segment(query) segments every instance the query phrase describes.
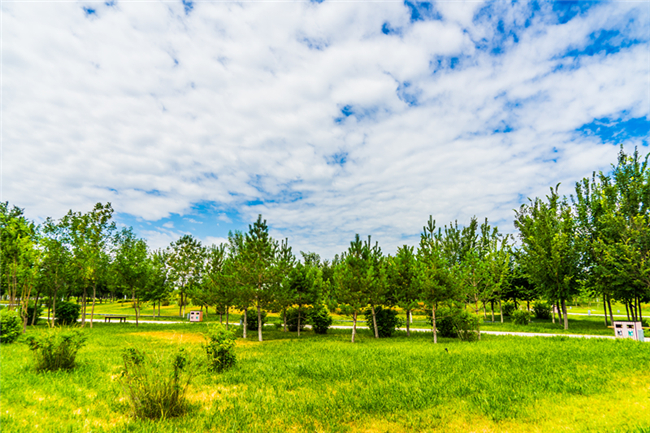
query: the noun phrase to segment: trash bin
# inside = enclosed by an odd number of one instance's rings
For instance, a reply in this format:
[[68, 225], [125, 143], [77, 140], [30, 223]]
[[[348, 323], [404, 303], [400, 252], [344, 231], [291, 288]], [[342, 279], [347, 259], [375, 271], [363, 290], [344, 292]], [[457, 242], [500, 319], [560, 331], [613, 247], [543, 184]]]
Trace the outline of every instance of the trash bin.
[[203, 314], [202, 311], [190, 311], [190, 313], [189, 318], [190, 322], [202, 322], [202, 318]]
[[632, 339], [636, 341], [644, 341], [644, 335], [641, 322], [623, 321], [617, 321], [613, 322], [614, 329], [616, 338], [628, 338]]

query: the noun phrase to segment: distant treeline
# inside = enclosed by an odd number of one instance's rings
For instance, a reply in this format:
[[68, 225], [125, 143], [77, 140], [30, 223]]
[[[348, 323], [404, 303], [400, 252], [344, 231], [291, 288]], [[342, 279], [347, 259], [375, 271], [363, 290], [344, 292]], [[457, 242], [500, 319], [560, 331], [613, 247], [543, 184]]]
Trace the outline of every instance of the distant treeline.
[[455, 223], [439, 228], [431, 217], [423, 228], [418, 248], [403, 245], [394, 256], [383, 254], [379, 245], [356, 236], [347, 250], [328, 262], [312, 251], [296, 257], [287, 242], [273, 239], [261, 214], [246, 232], [230, 233], [227, 244], [205, 246], [188, 234], [163, 249], [153, 250], [128, 227], [117, 231], [111, 205], [98, 203], [89, 213], [70, 212], [59, 220], [49, 218], [39, 226], [25, 217], [22, 209], [0, 202], [1, 291], [11, 306], [19, 306], [25, 327], [29, 319], [27, 312], [29, 302], [45, 301], [54, 312], [57, 299], [73, 296], [81, 298], [83, 326], [88, 308], [92, 322], [96, 300], [126, 296], [132, 299], [137, 319], [141, 302], [164, 303], [177, 302], [181, 317], [189, 303], [227, 314], [233, 308], [246, 313], [252, 307], [257, 313], [258, 339], [262, 341], [262, 311], [280, 312], [286, 323], [287, 309], [298, 309], [299, 318], [308, 308], [333, 308], [353, 318], [353, 342], [358, 314], [370, 309], [375, 333], [378, 337], [375, 313], [378, 307], [401, 307], [409, 318], [413, 310], [425, 307], [435, 330], [436, 312], [441, 308], [470, 307], [476, 315], [489, 304], [492, 310], [504, 300], [529, 301], [540, 299], [558, 307], [568, 329], [566, 301], [579, 297], [603, 299], [605, 316], [612, 320], [611, 301], [624, 302], [629, 319], [642, 320], [641, 302], [650, 302], [650, 172], [647, 157], [621, 152], [610, 173], [597, 173], [576, 183], [574, 195], [561, 197], [556, 186], [546, 197], [532, 199], [515, 212], [515, 225], [520, 240], [517, 247], [512, 236], [501, 234], [497, 228], [473, 218], [464, 227]]

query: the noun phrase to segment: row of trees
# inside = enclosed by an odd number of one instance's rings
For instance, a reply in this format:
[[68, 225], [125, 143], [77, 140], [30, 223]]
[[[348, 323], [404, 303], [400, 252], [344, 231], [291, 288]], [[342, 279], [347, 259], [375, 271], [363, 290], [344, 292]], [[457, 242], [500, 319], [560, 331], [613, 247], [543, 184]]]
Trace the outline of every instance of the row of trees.
[[383, 254], [378, 244], [356, 236], [347, 250], [325, 262], [315, 253], [301, 253], [300, 259], [296, 258], [286, 240], [280, 242], [272, 238], [261, 215], [248, 231], [231, 233], [227, 244], [206, 246], [187, 234], [164, 249], [152, 251], [130, 228], [116, 229], [111, 204], [98, 204], [87, 214], [71, 212], [59, 220], [48, 219], [39, 226], [26, 219], [21, 209], [0, 203], [1, 287], [10, 305], [22, 311], [24, 328], [28, 324], [27, 305], [45, 295], [55, 316], [57, 298], [76, 295], [81, 301], [84, 327], [88, 307], [91, 327], [96, 301], [110, 297], [129, 296], [139, 321], [141, 301], [159, 305], [175, 297], [182, 317], [189, 302], [207, 308], [212, 307], [228, 321], [232, 308], [244, 311], [243, 334], [246, 338], [249, 308], [257, 315], [258, 339], [262, 341], [262, 312], [270, 310], [282, 313], [285, 331], [287, 311], [296, 307], [299, 321], [304, 320], [306, 308], [335, 308], [352, 317], [354, 342], [358, 314], [369, 309], [374, 333], [378, 338], [376, 309], [399, 306], [411, 317], [413, 310], [426, 308], [433, 324], [434, 341], [437, 337], [435, 323], [441, 306], [471, 309], [476, 316], [489, 307], [494, 321], [495, 306], [508, 299], [531, 300], [544, 299], [558, 306], [568, 329], [566, 302], [580, 294], [603, 299], [606, 314], [612, 319], [611, 300], [624, 301], [631, 319], [642, 319], [641, 303], [650, 301], [649, 230], [650, 172], [640, 154], [627, 155], [621, 150], [618, 161], [609, 174], [600, 173], [577, 183], [575, 196], [561, 197], [556, 186], [545, 199], [535, 198], [515, 212], [515, 225], [519, 232], [519, 245], [485, 220], [481, 225], [475, 217], [464, 227], [455, 223], [439, 228], [431, 217], [422, 231], [418, 247], [400, 246], [394, 256]]

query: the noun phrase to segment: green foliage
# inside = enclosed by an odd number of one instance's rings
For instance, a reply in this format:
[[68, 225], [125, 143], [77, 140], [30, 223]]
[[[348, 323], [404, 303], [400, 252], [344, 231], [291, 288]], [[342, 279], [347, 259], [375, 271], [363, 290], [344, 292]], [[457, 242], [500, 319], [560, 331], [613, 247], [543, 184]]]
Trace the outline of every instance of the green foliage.
[[71, 324], [76, 323], [80, 316], [81, 306], [75, 303], [63, 301], [57, 301], [56, 306], [55, 319], [58, 325], [67, 325]]
[[85, 334], [79, 329], [59, 328], [52, 328], [36, 336], [31, 335], [27, 337], [26, 342], [34, 355], [36, 367], [36, 371], [47, 371], [68, 370], [73, 369], [76, 365], [76, 357], [79, 350], [85, 345], [87, 338]]
[[[297, 332], [298, 328], [298, 315], [299, 311], [298, 308], [290, 308], [286, 310], [286, 317], [287, 327], [290, 332]], [[301, 312], [300, 319], [300, 330], [302, 331], [308, 322], [309, 316], [309, 312], [307, 309], [303, 308]]]
[[[257, 310], [252, 308], [247, 310], [247, 329], [250, 331], [258, 329], [258, 319]], [[262, 328], [267, 321], [267, 312], [261, 309]]]
[[[378, 331], [379, 338], [390, 338], [394, 333], [396, 328], [402, 326], [402, 320], [397, 317], [397, 311], [389, 308], [384, 308], [378, 305], [375, 309], [375, 315]], [[373, 326], [372, 309], [367, 309], [364, 313], [367, 325], [371, 329]]]
[[524, 310], [515, 310], [511, 315], [512, 320], [515, 324], [520, 325], [527, 325], [531, 322], [532, 316], [533, 315], [529, 312]]
[[206, 351], [209, 364], [207, 368], [211, 371], [219, 372], [235, 365], [236, 359], [234, 351], [235, 345], [235, 335], [233, 331], [226, 330], [222, 325], [218, 325], [209, 329], [208, 333], [205, 334], [206, 342], [203, 346]]
[[124, 390], [133, 416], [137, 418], [156, 419], [162, 419], [180, 416], [187, 412], [188, 406], [186, 395], [187, 389], [191, 381], [191, 370], [187, 356], [182, 348], [172, 355], [157, 357], [153, 359], [140, 350], [133, 348], [128, 348], [123, 353], [123, 366], [121, 381]]
[[309, 319], [313, 329], [316, 334], [326, 334], [328, 329], [333, 323], [333, 319], [329, 312], [328, 308], [324, 305], [318, 305], [318, 304], [313, 307], [309, 313]]
[[504, 316], [511, 316], [516, 309], [517, 309], [514, 302], [508, 301], [509, 302], [502, 303], [502, 312]]
[[22, 332], [22, 322], [20, 317], [15, 310], [2, 309], [0, 312], [0, 343], [11, 343], [17, 340], [20, 336]]
[[547, 303], [543, 301], [539, 301], [534, 303], [533, 307], [533, 311], [535, 318], [542, 320], [551, 320], [551, 306]]

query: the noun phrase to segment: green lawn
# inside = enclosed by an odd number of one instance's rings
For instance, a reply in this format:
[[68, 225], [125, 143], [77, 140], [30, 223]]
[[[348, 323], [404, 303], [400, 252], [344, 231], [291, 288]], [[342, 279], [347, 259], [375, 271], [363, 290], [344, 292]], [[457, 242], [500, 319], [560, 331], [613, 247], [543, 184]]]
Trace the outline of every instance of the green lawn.
[[[418, 333], [410, 337], [375, 340], [366, 329], [361, 331], [358, 344], [349, 343], [349, 330], [335, 330], [323, 337], [308, 331], [299, 340], [294, 333], [267, 330], [264, 342], [237, 340], [237, 367], [221, 374], [208, 373], [201, 365], [204, 356], [201, 346], [204, 324], [152, 325], [95, 324], [86, 347], [79, 353], [80, 367], [73, 372], [33, 373], [31, 356], [25, 344], [3, 345], [0, 399], [2, 431], [20, 432], [193, 432], [200, 431], [231, 432], [338, 431], [342, 432], [471, 431], [501, 431], [650, 432], [650, 345], [627, 341], [483, 336], [481, 342], [467, 343], [444, 339], [434, 346], [430, 334]], [[128, 417], [119, 378], [122, 351], [131, 346], [158, 353], [184, 347], [197, 362], [196, 373], [189, 394], [193, 410], [183, 418], [155, 422], [132, 419]]]

